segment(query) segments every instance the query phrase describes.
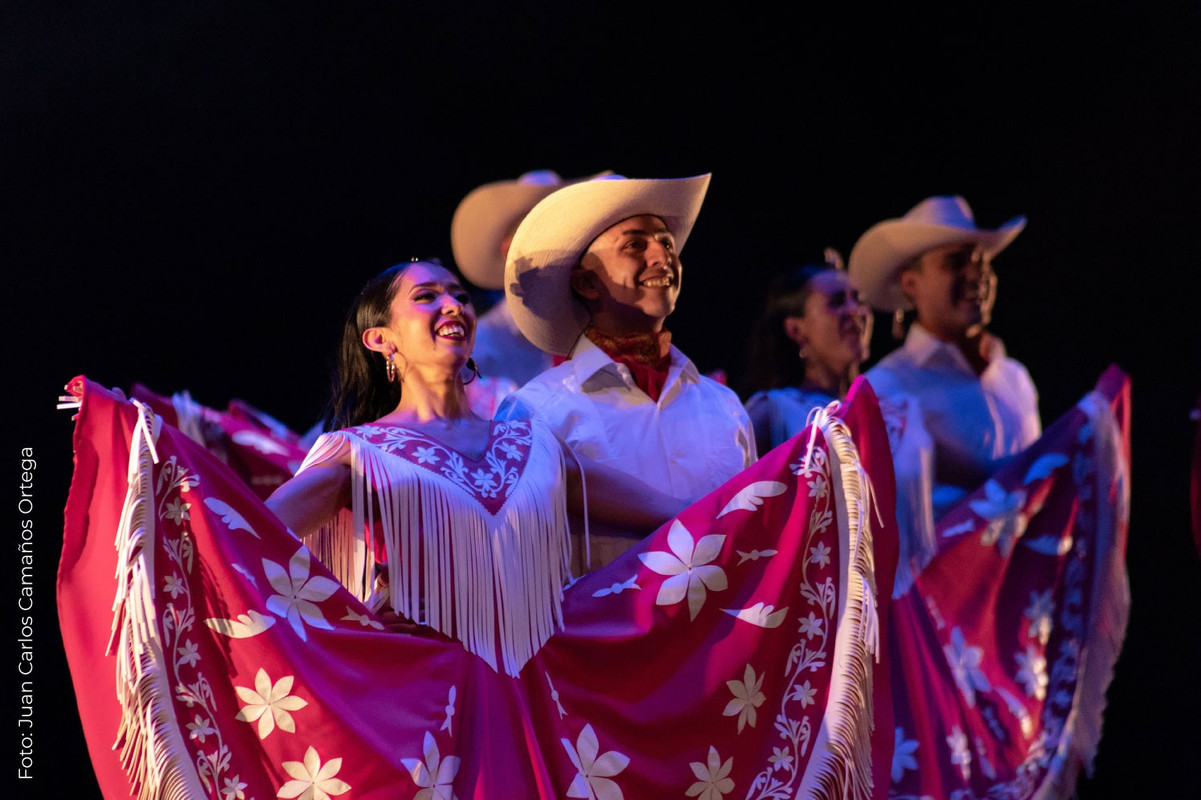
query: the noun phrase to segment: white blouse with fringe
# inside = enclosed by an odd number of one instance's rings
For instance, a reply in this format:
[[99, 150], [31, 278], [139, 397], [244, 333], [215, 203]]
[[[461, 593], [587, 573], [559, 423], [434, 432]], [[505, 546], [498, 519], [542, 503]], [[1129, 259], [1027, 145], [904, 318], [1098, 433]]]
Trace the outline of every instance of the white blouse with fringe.
[[[456, 639], [496, 670], [499, 664], [513, 677], [562, 624], [563, 587], [571, 578], [563, 451], [560, 442], [545, 425], [525, 420], [493, 421], [487, 448], [480, 460], [471, 459], [418, 431], [395, 425], [372, 423], [324, 434], [316, 441], [298, 471], [329, 461], [350, 462], [352, 478], [352, 505], [304, 541], [348, 589], [374, 609], [388, 606], [409, 619]], [[376, 582], [378, 561], [388, 564], [388, 582]]]

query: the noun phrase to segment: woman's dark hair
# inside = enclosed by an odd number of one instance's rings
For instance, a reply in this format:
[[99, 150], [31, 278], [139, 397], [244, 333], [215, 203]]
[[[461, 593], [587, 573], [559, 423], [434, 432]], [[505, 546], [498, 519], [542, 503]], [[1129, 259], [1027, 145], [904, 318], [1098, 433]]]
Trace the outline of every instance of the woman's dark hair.
[[750, 340], [747, 368], [742, 381], [742, 396], [745, 400], [758, 391], [799, 385], [804, 377], [804, 365], [797, 352], [797, 344], [786, 335], [783, 321], [788, 317], [803, 317], [807, 299], [812, 293], [811, 281], [817, 275], [835, 268], [834, 264], [816, 262], [793, 267], [775, 278], [770, 284], [762, 312], [757, 321]]
[[[328, 431], [371, 422], [394, 410], [400, 401], [401, 386], [399, 381], [389, 383], [386, 372], [386, 360], [383, 354], [366, 349], [362, 341], [362, 333], [372, 327], [389, 325], [391, 305], [396, 294], [400, 274], [414, 262], [402, 262], [386, 269], [370, 280], [350, 305], [344, 324], [341, 340], [335, 356], [331, 379], [331, 392], [324, 416], [324, 428]], [[437, 263], [435, 259], [419, 263]]]

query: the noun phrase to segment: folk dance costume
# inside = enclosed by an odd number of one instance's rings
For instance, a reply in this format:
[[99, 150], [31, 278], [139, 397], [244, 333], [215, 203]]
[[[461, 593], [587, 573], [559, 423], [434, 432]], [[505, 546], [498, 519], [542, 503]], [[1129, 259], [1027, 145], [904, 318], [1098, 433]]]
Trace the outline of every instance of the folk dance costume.
[[[872, 489], [890, 469], [885, 430], [869, 392], [838, 416], [823, 414], [809, 430], [687, 509], [606, 568], [567, 583], [562, 450], [542, 425], [520, 420], [496, 421], [484, 456], [477, 461], [403, 428], [371, 424], [329, 434], [313, 448], [309, 465], [350, 450], [354, 505], [317, 537], [312, 550], [288, 532], [252, 491], [209, 453], [141, 406], [79, 378], [70, 386], [77, 412], [74, 477], [68, 503], [58, 590], [63, 637], [93, 763], [106, 797], [597, 797], [869, 797], [872, 657], [878, 633], [873, 536], [895, 537], [888, 510], [871, 505], [890, 488]], [[376, 559], [387, 562], [389, 583], [377, 597], [432, 629], [428, 636], [388, 632], [365, 602]], [[351, 588], [342, 585], [314, 553], [322, 553]]]
[[[1124, 634], [1128, 604], [1124, 562], [1128, 487], [1128, 379], [1113, 367], [1092, 392], [1037, 440], [1018, 448], [1037, 424], [1037, 411], [1012, 414], [1016, 427], [1000, 421], [995, 441], [1009, 442], [1021, 454], [977, 488], [935, 518], [930, 507], [934, 442], [926, 431], [919, 401], [904, 394], [879, 398], [895, 458], [902, 557], [916, 554], [913, 520], [934, 519], [929, 556], [907, 568], [900, 564], [888, 629], [895, 736], [890, 795], [898, 800], [1071, 797], [1077, 765], [1090, 763], [1100, 735], [1104, 696]], [[747, 401], [752, 418], [768, 421], [779, 437], [801, 426], [824, 397], [774, 389]], [[866, 375], [875, 387], [884, 383], [875, 369]], [[952, 424], [945, 419], [931, 426], [946, 432]], [[925, 491], [925, 512], [912, 501]], [[884, 360], [895, 370], [898, 358]]]
[[[896, 512], [899, 528], [899, 552], [894, 584], [894, 596], [900, 596], [911, 586], [915, 575], [933, 555], [936, 548], [933, 519], [929, 499], [932, 488], [933, 465], [931, 440], [923, 425], [918, 405], [904, 396], [892, 395], [877, 398], [888, 433], [896, 478]], [[824, 392], [785, 387], [757, 392], [746, 401], [746, 408], [762, 451], [781, 445], [801, 432], [816, 411], [839, 401]]]
[[[674, 497], [685, 500], [699, 499], [756, 461], [754, 442], [747, 415], [734, 392], [700, 373], [690, 359], [669, 343], [659, 375], [648, 360], [623, 356], [621, 348], [590, 328], [572, 350], [570, 359], [535, 378], [505, 400], [497, 417], [537, 418], [580, 455], [627, 473]], [[579, 572], [609, 564], [638, 540], [632, 534], [597, 524], [591, 529], [590, 554], [577, 551], [574, 567]], [[602, 340], [608, 349], [601, 349], [590, 336]]]

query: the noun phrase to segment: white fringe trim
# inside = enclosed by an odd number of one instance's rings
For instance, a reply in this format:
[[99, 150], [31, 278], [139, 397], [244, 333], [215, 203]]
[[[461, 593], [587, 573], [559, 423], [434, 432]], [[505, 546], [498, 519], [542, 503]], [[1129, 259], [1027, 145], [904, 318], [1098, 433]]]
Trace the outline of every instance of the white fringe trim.
[[[1076, 693], [1057, 750], [1043, 782], [1031, 800], [1074, 797], [1078, 767], [1090, 775], [1102, 732], [1106, 693], [1114, 675], [1114, 668], [1124, 642], [1131, 600], [1124, 555], [1116, 550], [1122, 530], [1128, 525], [1129, 505], [1129, 466], [1122, 447], [1122, 433], [1109, 400], [1096, 392], [1090, 392], [1077, 405], [1088, 417], [1093, 427], [1095, 462], [1093, 501], [1096, 513], [1096, 533], [1092, 555], [1095, 570], [1084, 644], [1080, 656]], [[1116, 487], [1117, 495], [1112, 503], [1108, 500], [1110, 487]]]
[[814, 762], [807, 771], [802, 787], [813, 793], [809, 797], [869, 800], [873, 794], [871, 734], [874, 727], [872, 697], [874, 661], [878, 661], [880, 631], [877, 610], [873, 540], [870, 518], [873, 513], [880, 519], [868, 475], [863, 468], [848, 427], [834, 413], [838, 403], [812, 411], [810, 421], [814, 428], [806, 460], [812, 451], [818, 428], [825, 438], [832, 467], [832, 491], [839, 500], [838, 519], [840, 539], [846, 549], [842, 561], [846, 570], [845, 591], [839, 595], [839, 628], [836, 637], [828, 707], [814, 746]]
[[134, 400], [140, 416], [131, 436], [127, 493], [115, 539], [117, 553], [117, 590], [113, 605], [113, 624], [108, 653], [117, 657], [116, 695], [123, 709], [122, 720], [112, 749], [120, 748], [121, 763], [139, 800], [186, 800], [207, 795], [187, 751], [171, 699], [174, 693], [166, 670], [167, 662], [157, 630], [157, 611], [154, 600], [154, 552], [156, 527], [153, 465], [159, 461], [154, 445], [160, 431], [161, 421], [148, 407]]
[[[570, 550], [562, 448], [551, 433], [533, 425], [531, 448], [522, 478], [495, 517], [446, 477], [382, 451], [349, 431], [328, 434], [316, 443], [300, 469], [338, 456], [349, 446], [352, 478], [352, 511], [342, 513], [305, 542], [348, 589], [371, 607], [391, 606], [398, 613], [456, 639], [496, 670], [514, 677], [562, 624], [562, 589], [569, 580]], [[374, 592], [376, 565], [373, 538], [366, 532], [375, 530], [377, 508], [389, 573], [387, 585]]]
[[172, 395], [171, 402], [177, 416], [179, 430], [194, 441], [202, 445], [207, 445], [204, 433], [204, 407], [194, 401], [189, 391], [185, 390]]

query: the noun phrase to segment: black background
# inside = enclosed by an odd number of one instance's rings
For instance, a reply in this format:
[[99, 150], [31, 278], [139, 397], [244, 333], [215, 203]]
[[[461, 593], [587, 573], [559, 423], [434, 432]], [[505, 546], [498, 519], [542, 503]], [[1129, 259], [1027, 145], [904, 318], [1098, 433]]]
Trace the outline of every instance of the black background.
[[[79, 782], [78, 798], [95, 794], [56, 632], [53, 585], [71, 457], [69, 414], [52, 408], [63, 384], [77, 373], [126, 390], [137, 380], [164, 394], [184, 389], [213, 407], [239, 396], [300, 430], [316, 420], [326, 383], [326, 360], [346, 303], [370, 275], [397, 261], [440, 254], [450, 264], [449, 221], [457, 202], [476, 185], [544, 167], [572, 177], [610, 169], [631, 177], [715, 176], [686, 253], [683, 301], [668, 327], [702, 370], [725, 368], [735, 380], [766, 281], [778, 270], [829, 245], [848, 253], [859, 233], [932, 194], [963, 193], [985, 226], [1025, 213], [1029, 227], [997, 261], [1001, 294], [993, 327], [1036, 380], [1046, 424], [1068, 409], [1112, 362], [1132, 376], [1134, 474], [1128, 563], [1134, 603], [1093, 779], [1081, 781], [1080, 798], [1167, 797], [1196, 760], [1201, 731], [1198, 557], [1189, 533], [1187, 476], [1201, 361], [1195, 253], [1201, 172], [1201, 13], [1193, 3], [986, 5], [770, 10], [756, 4], [665, 5], [339, 3], [61, 3], [44, 1], [0, 9], [0, 160], [4, 202], [2, 247], [9, 509], [16, 506], [20, 446], [36, 451], [36, 780], [18, 785], [17, 796], [43, 797]], [[17, 717], [16, 587], [9, 582], [0, 651], [11, 653], [0, 730]], [[886, 319], [878, 319], [872, 360], [891, 347]], [[6, 780], [17, 771], [15, 747], [0, 758]]]

